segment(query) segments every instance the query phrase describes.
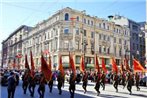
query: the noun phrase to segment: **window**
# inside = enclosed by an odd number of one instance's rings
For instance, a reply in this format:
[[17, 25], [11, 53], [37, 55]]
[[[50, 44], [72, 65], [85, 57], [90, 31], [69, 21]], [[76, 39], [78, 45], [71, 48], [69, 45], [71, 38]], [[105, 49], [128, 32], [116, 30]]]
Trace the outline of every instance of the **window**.
[[104, 22], [103, 25], [103, 29], [107, 28], [106, 27]]
[[116, 55], [116, 45], [114, 48], [114, 55]]
[[119, 44], [123, 43], [122, 42], [121, 38], [120, 40], [119, 38]]
[[21, 34], [19, 40], [22, 40], [22, 36]]
[[133, 43], [133, 47], [134, 51], [136, 48], [135, 47], [135, 43]]
[[86, 36], [86, 30], [84, 30], [84, 36]]
[[79, 29], [77, 27], [76, 31], [76, 35], [79, 35]]
[[108, 41], [110, 41], [110, 37], [108, 35], [107, 40]]
[[114, 37], [114, 43], [116, 43], [116, 37]]
[[84, 22], [86, 25], [86, 19], [84, 17]]
[[107, 53], [110, 54], [110, 48], [108, 46]]
[[106, 39], [106, 35], [104, 35], [103, 38], [104, 41]]
[[99, 53], [101, 53], [101, 46], [99, 46]]
[[77, 21], [79, 21], [79, 16], [77, 16]]
[[67, 28], [64, 29], [64, 34], [68, 34], [69, 33], [69, 29]]
[[101, 23], [99, 23], [99, 28], [101, 28]]
[[69, 19], [69, 14], [67, 12], [65, 15], [65, 20], [68, 21]]
[[91, 21], [91, 25], [93, 26], [93, 21]]
[[119, 51], [119, 56], [123, 55], [120, 53], [122, 52], [121, 47]]
[[109, 30], [109, 26], [107, 26], [108, 31]]
[[69, 42], [68, 41], [64, 41], [64, 48], [67, 49], [68, 49], [69, 45]]
[[102, 36], [100, 33], [99, 36], [100, 41]]
[[80, 64], [80, 62], [81, 56], [76, 56], [76, 64]]
[[76, 41], [76, 49], [79, 50], [79, 41]]
[[91, 32], [91, 38], [94, 38], [94, 32]]
[[88, 24], [89, 26], [90, 22], [88, 19]]

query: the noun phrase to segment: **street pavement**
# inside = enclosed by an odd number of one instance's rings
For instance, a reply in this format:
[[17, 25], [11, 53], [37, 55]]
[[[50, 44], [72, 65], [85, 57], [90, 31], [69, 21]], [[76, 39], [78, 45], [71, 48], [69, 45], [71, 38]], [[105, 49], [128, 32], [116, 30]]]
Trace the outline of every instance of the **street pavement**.
[[[75, 97], [73, 98], [147, 98], [147, 87], [139, 87], [141, 88], [140, 91], [137, 91], [135, 86], [133, 86], [132, 91], [132, 95], [129, 95], [129, 93], [126, 87], [124, 90], [120, 84], [118, 88], [119, 92], [118, 90], [117, 94], [113, 86], [111, 85], [113, 84], [106, 84], [105, 90], [102, 90], [102, 86], [100, 89], [101, 94], [98, 97], [97, 94], [94, 88], [95, 83], [91, 83], [89, 80], [87, 88], [87, 92], [85, 95], [83, 90], [82, 87], [82, 83], [76, 85]], [[62, 91], [62, 95], [60, 95], [58, 94], [58, 90], [56, 84], [58, 83], [54, 83], [53, 93], [49, 93], [48, 85], [47, 87], [46, 85], [46, 89], [44, 98], [70, 98], [70, 94], [68, 89], [69, 89], [69, 85], [66, 81], [65, 84], [64, 88], [62, 88], [63, 92]], [[28, 90], [27, 89], [27, 94], [25, 95], [24, 93], [23, 95], [22, 82], [21, 80], [19, 84], [17, 87], [15, 93], [15, 97], [13, 98], [33, 98], [29, 96], [31, 95], [30, 94]], [[1, 94], [0, 98], [7, 98], [7, 87], [0, 86]], [[35, 89], [35, 93], [34, 98], [39, 98], [39, 95], [37, 91], [38, 87], [38, 84]]]

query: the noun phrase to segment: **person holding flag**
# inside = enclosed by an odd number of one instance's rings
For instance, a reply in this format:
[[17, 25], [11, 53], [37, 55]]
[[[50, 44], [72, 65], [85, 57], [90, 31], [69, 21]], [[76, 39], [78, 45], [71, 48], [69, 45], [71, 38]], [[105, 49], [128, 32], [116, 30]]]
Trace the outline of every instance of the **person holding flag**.
[[100, 90], [100, 82], [101, 78], [100, 69], [98, 61], [97, 54], [95, 56], [95, 67], [97, 70], [96, 80], [95, 89], [97, 91], [97, 95], [98, 97], [100, 93], [99, 88]]
[[88, 91], [86, 90], [88, 79], [88, 74], [85, 69], [85, 62], [84, 64], [85, 60], [84, 62], [84, 56], [81, 56], [80, 69], [80, 70], [83, 75], [82, 82], [83, 80], [83, 85], [82, 86], [84, 90], [84, 94], [85, 93]]
[[105, 89], [105, 82], [107, 70], [105, 64], [104, 58], [102, 58], [102, 68], [103, 72], [101, 78], [101, 85], [103, 88], [104, 91]]
[[39, 82], [38, 92], [40, 97], [40, 98], [44, 98], [45, 88], [45, 86], [46, 80], [43, 74], [41, 74], [41, 78]]
[[70, 97], [70, 98], [74, 98], [75, 88], [76, 72], [76, 69], [74, 63], [74, 61], [71, 55], [70, 56], [70, 51], [69, 54], [69, 68], [70, 68], [72, 72], [70, 76], [69, 83], [69, 91], [71, 96]]
[[83, 85], [82, 86], [84, 90], [84, 93], [88, 92], [87, 91], [86, 86], [87, 88], [88, 78], [88, 73], [85, 71], [87, 70], [85, 70], [82, 81], [83, 81]]
[[116, 90], [117, 93], [118, 91], [118, 86], [119, 82], [118, 73], [118, 67], [117, 66], [114, 58], [112, 58], [112, 65], [113, 79], [113, 85]]
[[136, 85], [137, 91], [140, 91], [139, 85], [140, 77], [137, 71], [135, 75]]
[[133, 81], [133, 76], [132, 72], [129, 71], [128, 73], [127, 82], [127, 88], [130, 93], [131, 96], [132, 92], [133, 91], [131, 91], [133, 83], [134, 79]]
[[28, 79], [30, 75], [30, 70], [27, 58], [27, 55], [25, 55], [25, 67], [26, 69], [24, 75], [22, 77], [22, 82], [23, 80], [22, 86], [24, 93], [25, 95], [29, 84], [29, 80]]

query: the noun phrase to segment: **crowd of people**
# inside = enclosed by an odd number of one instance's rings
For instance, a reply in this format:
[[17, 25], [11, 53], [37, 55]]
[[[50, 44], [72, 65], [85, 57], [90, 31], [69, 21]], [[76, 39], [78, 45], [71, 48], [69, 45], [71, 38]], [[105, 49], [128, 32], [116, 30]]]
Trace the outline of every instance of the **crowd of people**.
[[[78, 73], [77, 77], [75, 79], [74, 77], [74, 73], [70, 72], [65, 72], [65, 74], [63, 77], [59, 71], [57, 71], [53, 72], [51, 79], [48, 82], [46, 79], [43, 73], [39, 72], [35, 72], [37, 73], [35, 74], [40, 73], [40, 75], [36, 75], [32, 76], [30, 75], [28, 70], [25, 70], [22, 76], [22, 78], [23, 84], [22, 82], [23, 93], [26, 94], [27, 90], [27, 88], [29, 92], [31, 97], [35, 97], [34, 96], [36, 85], [39, 85], [37, 90], [40, 97], [40, 98], [44, 98], [45, 90], [46, 90], [45, 87], [47, 84], [49, 88], [49, 92], [52, 93], [53, 85], [55, 80], [57, 80], [57, 87], [59, 91], [59, 95], [62, 95], [62, 87], [64, 87], [64, 83], [66, 79], [66, 75], [70, 75], [68, 82], [69, 82], [69, 86], [70, 98], [74, 98], [74, 94], [76, 89], [76, 84], [77, 78], [81, 78], [82, 83], [83, 93], [86, 93], [87, 91], [88, 81], [90, 78], [92, 82], [95, 82], [95, 86], [94, 88], [96, 91], [98, 97], [100, 94], [100, 88], [101, 86], [103, 90], [105, 90], [106, 78], [106, 73], [102, 71], [103, 72], [98, 72], [84, 71], [84, 73]], [[140, 76], [141, 75], [136, 72], [135, 75], [133, 72], [127, 71], [126, 72], [120, 73], [119, 74], [115, 73], [109, 73], [110, 81], [109, 79], [110, 84], [112, 82], [114, 87], [117, 93], [118, 91], [119, 93], [118, 85], [121, 84], [122, 84], [123, 88], [127, 87], [129, 94], [132, 94], [132, 86], [135, 84], [138, 92], [140, 90], [139, 86]], [[16, 74], [16, 73], [12, 71], [11, 70], [10, 75], [7, 80], [8, 80], [8, 98], [14, 98], [14, 96], [15, 90], [17, 85], [15, 84], [17, 83]]]

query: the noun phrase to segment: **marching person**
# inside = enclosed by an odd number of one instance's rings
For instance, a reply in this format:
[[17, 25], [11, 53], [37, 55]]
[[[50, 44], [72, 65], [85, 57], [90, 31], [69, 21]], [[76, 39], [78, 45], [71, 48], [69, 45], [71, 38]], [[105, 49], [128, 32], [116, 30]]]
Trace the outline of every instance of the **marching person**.
[[45, 75], [41, 74], [41, 77], [39, 85], [38, 92], [40, 96], [40, 98], [44, 98], [45, 89], [45, 85], [46, 81], [44, 76]]
[[124, 89], [126, 85], [125, 81], [126, 83], [126, 77], [124, 71], [121, 76], [122, 83], [123, 87], [123, 89]]
[[84, 90], [84, 93], [88, 92], [87, 91], [86, 87], [87, 87], [88, 78], [88, 74], [85, 70], [83, 77], [82, 82], [83, 80], [83, 85], [82, 86]]
[[138, 92], [140, 90], [139, 85], [140, 78], [138, 73], [136, 72], [135, 78], [136, 82], [136, 87]]
[[128, 72], [128, 76], [127, 83], [128, 81], [127, 88], [130, 93], [131, 96], [132, 92], [133, 91], [131, 91], [133, 83], [133, 74], [130, 72]]
[[70, 98], [74, 98], [75, 86], [75, 82], [74, 75], [75, 74], [71, 73], [69, 83], [69, 91], [71, 96], [70, 97]]
[[22, 81], [23, 81], [22, 87], [24, 91], [24, 94], [26, 94], [27, 89], [29, 82], [28, 83], [29, 72], [26, 71], [22, 77]]
[[115, 72], [113, 79], [113, 85], [116, 90], [117, 93], [118, 91], [118, 87], [119, 81], [118, 80], [118, 76]]
[[33, 97], [34, 97], [34, 94], [36, 83], [35, 77], [29, 76], [29, 88], [30, 96]]
[[53, 85], [54, 75], [52, 75], [52, 77], [48, 84], [49, 88], [49, 92], [52, 93], [52, 89]]
[[8, 98], [14, 98], [15, 88], [16, 90], [16, 76], [14, 72], [11, 72], [9, 77], [8, 78], [8, 89], [7, 87], [8, 93]]
[[100, 73], [97, 73], [96, 78], [96, 83], [95, 88], [97, 92], [97, 96], [99, 96], [100, 92], [99, 90], [100, 88], [100, 79], [101, 81]]
[[105, 80], [106, 76], [104, 72], [103, 73], [101, 77], [101, 83], [100, 83], [103, 88], [104, 91], [105, 89]]
[[62, 76], [60, 71], [57, 77], [58, 85], [59, 95], [63, 94], [62, 93], [62, 89], [61, 89], [63, 81], [63, 77]]

